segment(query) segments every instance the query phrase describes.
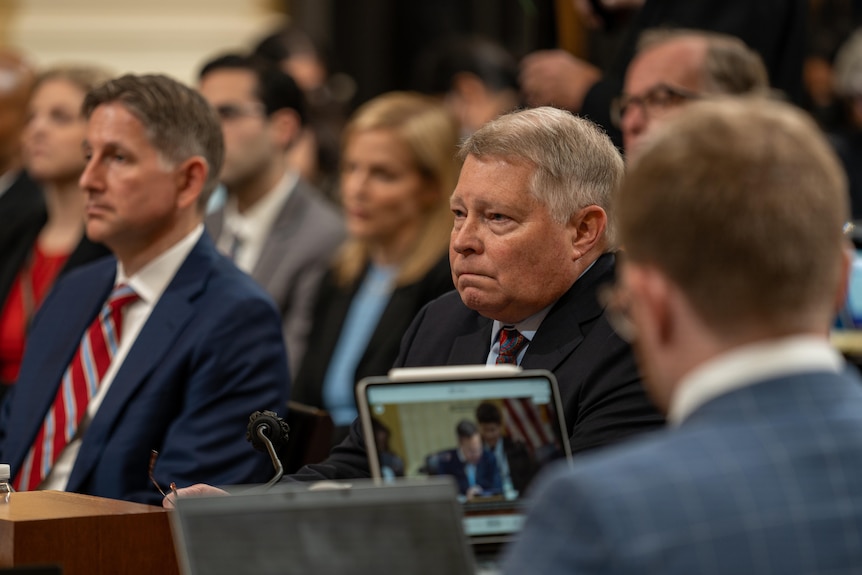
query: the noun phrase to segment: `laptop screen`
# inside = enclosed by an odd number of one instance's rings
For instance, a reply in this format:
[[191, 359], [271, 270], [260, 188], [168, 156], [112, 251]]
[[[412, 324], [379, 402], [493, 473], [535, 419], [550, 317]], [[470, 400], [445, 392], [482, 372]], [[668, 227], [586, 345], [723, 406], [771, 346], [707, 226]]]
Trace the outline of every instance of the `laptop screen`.
[[407, 482], [381, 486], [356, 480], [346, 489], [310, 490], [304, 485], [279, 485], [268, 491], [254, 491], [227, 497], [181, 498], [171, 518], [174, 537], [183, 573], [187, 575], [235, 575], [241, 573], [264, 575], [343, 573], [473, 574], [473, 559], [460, 525], [462, 511], [456, 503], [451, 481], [431, 480]]
[[511, 535], [520, 529], [523, 519], [523, 499], [532, 481], [541, 468], [559, 459], [571, 456], [555, 380], [551, 373], [543, 370], [523, 371], [466, 368], [424, 371], [404, 382], [394, 378], [369, 378], [359, 383], [358, 398], [373, 477], [384, 478], [448, 475], [454, 478], [458, 487], [458, 498], [464, 505], [466, 534], [473, 540]]

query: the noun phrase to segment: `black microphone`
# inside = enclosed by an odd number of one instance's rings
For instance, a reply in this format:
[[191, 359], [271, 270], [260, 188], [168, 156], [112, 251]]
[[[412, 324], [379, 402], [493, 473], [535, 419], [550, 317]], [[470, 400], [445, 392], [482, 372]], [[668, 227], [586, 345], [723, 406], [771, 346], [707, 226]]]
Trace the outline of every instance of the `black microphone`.
[[246, 438], [256, 450], [268, 452], [276, 472], [274, 477], [263, 487], [268, 489], [277, 483], [283, 475], [284, 468], [276, 452], [288, 444], [289, 425], [273, 411], [262, 411], [256, 411], [250, 415]]

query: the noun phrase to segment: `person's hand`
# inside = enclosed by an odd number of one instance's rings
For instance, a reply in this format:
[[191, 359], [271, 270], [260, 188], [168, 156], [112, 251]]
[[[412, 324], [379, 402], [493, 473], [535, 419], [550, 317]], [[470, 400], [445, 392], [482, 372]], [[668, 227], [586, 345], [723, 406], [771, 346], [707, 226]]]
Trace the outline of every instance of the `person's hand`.
[[478, 496], [482, 495], [483, 489], [479, 485], [475, 485], [468, 488], [466, 492], [466, 496], [468, 501]]
[[[196, 484], [188, 487], [178, 489], [175, 496], [180, 497], [229, 495], [227, 491], [205, 484]], [[162, 506], [166, 509], [174, 509], [174, 498], [173, 494], [170, 494], [162, 500]]]
[[579, 113], [587, 92], [602, 76], [598, 68], [562, 50], [548, 50], [534, 52], [525, 57], [521, 62], [520, 81], [523, 94], [528, 105], [535, 106], [551, 105]]

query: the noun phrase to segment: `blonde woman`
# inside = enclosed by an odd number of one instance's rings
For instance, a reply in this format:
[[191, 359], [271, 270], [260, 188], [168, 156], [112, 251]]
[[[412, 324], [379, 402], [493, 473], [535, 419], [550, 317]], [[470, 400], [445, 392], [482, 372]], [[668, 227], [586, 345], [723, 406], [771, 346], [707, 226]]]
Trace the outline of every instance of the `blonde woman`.
[[362, 376], [386, 374], [397, 356], [401, 338], [418, 310], [426, 303], [453, 288], [447, 254], [452, 221], [448, 200], [456, 182], [459, 168], [456, 153], [458, 130], [456, 123], [437, 100], [416, 94], [395, 92], [381, 95], [359, 108], [344, 129], [339, 188], [349, 237], [320, 288], [306, 354], [293, 386], [293, 399], [328, 410], [336, 427], [334, 441], [338, 441], [356, 416], [354, 385]]

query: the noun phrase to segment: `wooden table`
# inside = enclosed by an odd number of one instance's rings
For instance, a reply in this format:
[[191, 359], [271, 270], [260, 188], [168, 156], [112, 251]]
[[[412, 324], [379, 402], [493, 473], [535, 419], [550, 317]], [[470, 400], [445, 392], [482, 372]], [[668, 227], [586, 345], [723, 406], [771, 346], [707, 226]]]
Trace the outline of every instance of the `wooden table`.
[[0, 567], [32, 565], [61, 565], [64, 575], [179, 574], [167, 512], [159, 507], [70, 493], [51, 491], [13, 493], [8, 504], [0, 504]]

